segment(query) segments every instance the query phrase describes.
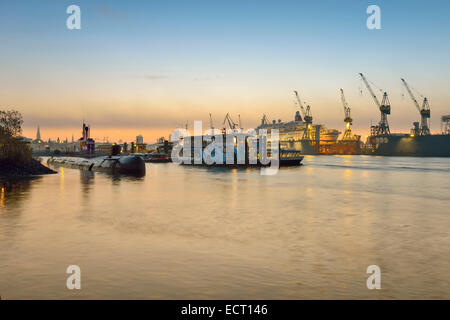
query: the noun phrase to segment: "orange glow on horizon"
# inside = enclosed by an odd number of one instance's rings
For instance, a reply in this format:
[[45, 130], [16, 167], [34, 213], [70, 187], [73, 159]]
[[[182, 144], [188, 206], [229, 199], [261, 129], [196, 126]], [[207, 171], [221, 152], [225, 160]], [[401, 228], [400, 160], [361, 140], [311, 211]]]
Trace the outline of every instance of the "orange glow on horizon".
[[[158, 138], [162, 137], [169, 138], [169, 134], [176, 128], [138, 129], [140, 128], [120, 128], [116, 129], [108, 128], [96, 128], [91, 126], [91, 136], [95, 141], [100, 142], [107, 140], [110, 142], [119, 142], [120, 139], [124, 142], [131, 142], [136, 140], [136, 136], [140, 134], [144, 137], [144, 143], [154, 143]], [[67, 138], [70, 143], [72, 141], [72, 133], [76, 142], [81, 136], [81, 132], [80, 128], [50, 128], [46, 129], [41, 127], [41, 139], [45, 142], [50, 138], [51, 140], [55, 140], [59, 137], [62, 142]], [[28, 138], [35, 139], [36, 137], [36, 128], [24, 128], [22, 135]]]
[[[124, 142], [131, 142], [136, 140], [136, 136], [142, 135], [145, 143], [155, 143], [158, 138], [163, 137], [169, 140], [169, 135], [176, 129], [180, 127], [154, 128], [150, 128], [146, 129], [142, 128], [96, 128], [95, 126], [91, 126], [91, 137], [97, 142], [102, 142], [107, 141], [112, 143], [121, 141]], [[81, 128], [49, 128], [41, 127], [40, 130], [41, 134], [41, 138], [45, 143], [49, 138], [55, 142], [59, 136], [60, 141], [63, 141], [67, 138], [70, 143], [73, 135], [76, 142], [81, 136]], [[22, 135], [28, 138], [35, 139], [36, 137], [36, 128], [31, 128], [27, 127], [23, 129]], [[356, 130], [352, 129], [353, 133], [366, 137], [370, 134], [370, 130]], [[343, 128], [331, 126], [327, 126], [327, 128], [338, 129], [341, 133], [338, 139], [342, 139]], [[193, 124], [189, 121], [188, 126], [188, 130], [192, 131]], [[205, 131], [210, 128], [204, 123], [203, 130]]]

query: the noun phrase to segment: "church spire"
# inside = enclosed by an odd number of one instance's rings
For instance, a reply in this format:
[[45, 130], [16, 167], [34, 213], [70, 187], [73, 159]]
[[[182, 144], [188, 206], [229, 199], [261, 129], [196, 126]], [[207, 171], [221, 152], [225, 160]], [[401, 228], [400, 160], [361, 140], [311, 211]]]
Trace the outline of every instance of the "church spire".
[[41, 140], [40, 128], [39, 125], [37, 127], [36, 140]]

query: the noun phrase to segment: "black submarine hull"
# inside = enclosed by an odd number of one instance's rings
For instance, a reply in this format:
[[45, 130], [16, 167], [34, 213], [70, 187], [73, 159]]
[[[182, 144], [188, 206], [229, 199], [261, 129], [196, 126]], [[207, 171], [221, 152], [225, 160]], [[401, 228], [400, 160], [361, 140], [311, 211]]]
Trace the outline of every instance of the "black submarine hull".
[[50, 165], [60, 166], [65, 167], [91, 171], [104, 172], [115, 174], [141, 175], [145, 175], [146, 170], [144, 160], [138, 156], [130, 155], [132, 156], [113, 156], [89, 158], [65, 157], [50, 157], [47, 162]]

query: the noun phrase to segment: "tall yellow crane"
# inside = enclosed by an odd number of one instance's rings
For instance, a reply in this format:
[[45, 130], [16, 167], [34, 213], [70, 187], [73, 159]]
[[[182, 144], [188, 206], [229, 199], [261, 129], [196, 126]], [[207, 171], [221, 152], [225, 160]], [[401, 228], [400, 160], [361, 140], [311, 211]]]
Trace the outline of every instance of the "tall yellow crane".
[[343, 105], [344, 111], [345, 116], [344, 121], [346, 124], [344, 134], [342, 140], [354, 140], [354, 137], [351, 130], [350, 126], [352, 125], [351, 110], [347, 103], [345, 98], [343, 89], [342, 88], [340, 89], [341, 95], [341, 100]]
[[391, 108], [387, 93], [384, 91], [383, 97], [381, 105], [377, 97], [374, 93], [368, 81], [362, 73], [358, 73], [361, 77], [373, 99], [379, 109], [381, 114], [381, 118], [379, 124], [376, 126], [372, 126], [371, 130], [372, 130], [371, 134], [379, 136], [380, 135], [390, 135], [390, 130], [388, 122], [387, 117], [391, 112]]
[[414, 96], [409, 86], [403, 78], [400, 79], [403, 83], [415, 105], [419, 112], [421, 116], [421, 120], [420, 125], [418, 132], [416, 132], [416, 134], [421, 135], [428, 135], [430, 134], [429, 123], [428, 124], [430, 117], [430, 109], [427, 98], [425, 96], [423, 102], [422, 107], [420, 107], [418, 102]]
[[302, 112], [304, 121], [305, 121], [306, 125], [303, 135], [302, 139], [305, 140], [315, 140], [313, 139], [312, 130], [312, 121], [313, 119], [309, 105], [308, 104], [306, 108], [304, 108], [297, 91], [294, 91], [295, 96]]

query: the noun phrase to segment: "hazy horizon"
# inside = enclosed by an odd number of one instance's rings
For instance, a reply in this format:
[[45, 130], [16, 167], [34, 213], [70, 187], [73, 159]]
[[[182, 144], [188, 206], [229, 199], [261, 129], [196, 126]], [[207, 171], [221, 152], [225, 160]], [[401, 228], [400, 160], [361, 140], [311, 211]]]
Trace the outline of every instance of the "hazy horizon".
[[[389, 123], [393, 132], [409, 132], [413, 121], [419, 121], [419, 114], [401, 84], [402, 77], [418, 91], [429, 98], [431, 109], [431, 131], [440, 133], [440, 116], [450, 113], [448, 84], [450, 43], [444, 40], [450, 27], [447, 12], [450, 7], [448, 1], [375, 1], [381, 8], [381, 30], [367, 30], [366, 25], [366, 8], [374, 1], [318, 1], [313, 3], [252, 1], [241, 2], [235, 1], [220, 2], [202, 1], [169, 3], [146, 1], [71, 1], [0, 3], [0, 39], [3, 45], [0, 51], [0, 109], [16, 109], [24, 115], [24, 136], [34, 138], [39, 124], [43, 139], [79, 138], [83, 119], [92, 126], [92, 137], [103, 139], [131, 141], [140, 133], [148, 143], [169, 134], [174, 128], [184, 126], [187, 120], [191, 128], [194, 120], [204, 120], [204, 127], [209, 126], [209, 112], [213, 115], [215, 128], [220, 127], [227, 111], [236, 119], [240, 113], [244, 128], [256, 127], [265, 113], [270, 120], [292, 121], [295, 111], [293, 90], [298, 90], [303, 101], [311, 105], [314, 122], [343, 131], [344, 125], [339, 89], [343, 88], [352, 112], [354, 131], [364, 137], [368, 134], [371, 121], [379, 121], [379, 112], [358, 76], [361, 71], [371, 81], [388, 92], [392, 107]], [[81, 7], [81, 30], [67, 30], [66, 25], [66, 9], [71, 3]], [[415, 92], [419, 102], [423, 99]]]

